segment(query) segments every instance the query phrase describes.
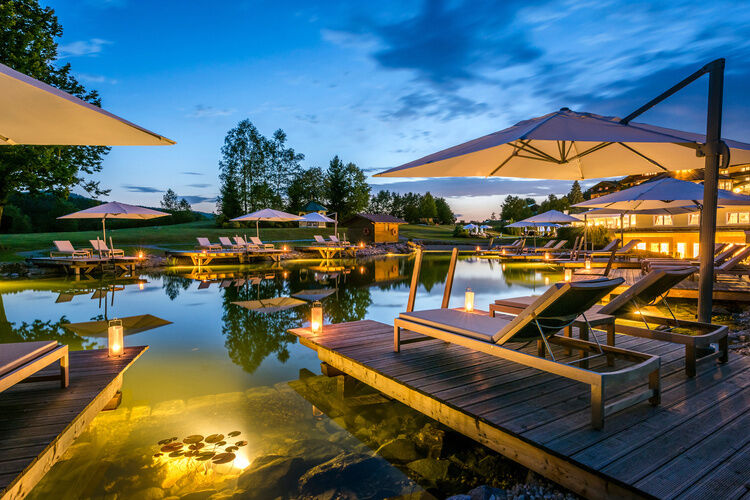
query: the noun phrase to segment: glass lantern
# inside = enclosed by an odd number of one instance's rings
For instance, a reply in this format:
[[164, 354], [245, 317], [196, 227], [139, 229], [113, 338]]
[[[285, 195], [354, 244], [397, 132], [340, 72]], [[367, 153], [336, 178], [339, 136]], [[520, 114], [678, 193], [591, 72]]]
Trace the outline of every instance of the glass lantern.
[[311, 307], [311, 329], [312, 333], [321, 333], [323, 324], [323, 309], [321, 301], [315, 301]]
[[472, 288], [467, 288], [465, 292], [465, 311], [468, 312], [472, 312], [474, 309], [474, 292], [470, 289]]
[[117, 319], [109, 320], [108, 327], [108, 353], [109, 357], [118, 357], [123, 354], [124, 342], [124, 332], [121, 320]]
[[591, 260], [590, 258], [586, 258], [585, 261], [585, 268], [586, 270], [590, 270], [591, 268]]
[[572, 279], [572, 269], [568, 268], [564, 269], [564, 281], [566, 282], [570, 282]]

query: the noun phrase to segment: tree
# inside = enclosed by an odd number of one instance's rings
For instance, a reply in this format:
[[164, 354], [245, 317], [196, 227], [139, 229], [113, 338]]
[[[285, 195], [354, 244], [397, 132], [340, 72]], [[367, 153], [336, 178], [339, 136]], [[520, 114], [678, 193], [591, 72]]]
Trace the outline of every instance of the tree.
[[344, 164], [337, 155], [330, 162], [325, 181], [326, 197], [329, 210], [338, 214], [338, 219], [342, 220], [351, 215], [367, 208], [370, 198], [370, 187], [367, 183], [365, 173], [353, 163]]
[[309, 169], [296, 173], [287, 188], [287, 210], [291, 213], [299, 213], [308, 201], [323, 201], [326, 199], [325, 180], [325, 175], [323, 171], [320, 167], [314, 167]]
[[[70, 64], [55, 67], [58, 46], [56, 40], [63, 32], [53, 9], [41, 6], [34, 0], [0, 2], [0, 62], [14, 69], [72, 94], [99, 107], [101, 102], [97, 91], [87, 91], [71, 74]], [[97, 182], [87, 179], [88, 175], [101, 171], [101, 161], [110, 148], [99, 146], [13, 146], [0, 148], [0, 206], [0, 217], [11, 193], [22, 191], [36, 192], [48, 191], [67, 196], [73, 186], [79, 186], [94, 196], [108, 193]]]
[[559, 198], [554, 194], [550, 194], [547, 199], [542, 202], [539, 207], [539, 212], [542, 213], [551, 210], [563, 211], [568, 210], [570, 205], [566, 196]]
[[[584, 197], [579, 183], [576, 179], [573, 183], [570, 191], [567, 196], [567, 199], [569, 203], [569, 206], [571, 206], [584, 201]], [[573, 208], [576, 212], [582, 209]]]
[[427, 192], [424, 196], [421, 197], [419, 204], [419, 211], [420, 219], [432, 219], [434, 220], [437, 216], [437, 209], [435, 200], [431, 193]]
[[382, 190], [372, 197], [367, 210], [371, 213], [381, 213], [395, 215], [393, 213], [393, 197], [390, 191], [386, 190]]
[[435, 200], [436, 209], [437, 213], [436, 219], [436, 223], [445, 225], [454, 223], [456, 219], [451, 208], [447, 202], [444, 198], [440, 197]]
[[522, 220], [531, 216], [534, 214], [531, 207], [529, 206], [528, 199], [525, 200], [516, 196], [508, 195], [505, 199], [501, 207], [501, 218], [506, 221], [511, 222]]
[[177, 196], [175, 192], [170, 188], [165, 193], [160, 204], [163, 209], [170, 211], [177, 211], [179, 206], [179, 201]]

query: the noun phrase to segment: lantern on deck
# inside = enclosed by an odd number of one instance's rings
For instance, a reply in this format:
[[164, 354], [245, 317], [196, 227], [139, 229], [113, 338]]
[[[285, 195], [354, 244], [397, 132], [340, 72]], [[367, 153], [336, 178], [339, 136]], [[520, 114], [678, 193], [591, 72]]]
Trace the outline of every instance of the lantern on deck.
[[144, 258], [144, 253], [141, 251], [139, 251], [138, 254], [138, 259], [141, 260]]
[[362, 241], [360, 241], [359, 244], [359, 248], [363, 248], [365, 247], [365, 243]]
[[109, 320], [108, 327], [108, 353], [109, 357], [117, 357], [122, 356], [124, 344], [124, 337], [122, 321], [118, 319]]
[[566, 282], [570, 282], [572, 279], [572, 269], [568, 268], [564, 269], [564, 281]]
[[551, 255], [547, 252], [545, 252], [544, 257], [545, 260], [549, 260], [550, 256]]
[[476, 248], [476, 252], [478, 253], [480, 252], [480, 248], [478, 245]]
[[288, 246], [286, 245], [284, 245], [282, 249], [285, 252], [289, 251], [288, 250]]
[[322, 303], [319, 301], [315, 301], [311, 307], [311, 329], [312, 333], [318, 333], [322, 332], [323, 320], [323, 312]]
[[472, 288], [467, 288], [465, 292], [465, 311], [468, 312], [472, 312], [474, 308], [474, 292], [470, 289]]
[[590, 258], [586, 258], [585, 261], [585, 268], [586, 270], [590, 270], [591, 268], [591, 260]]
[[506, 250], [504, 249], [502, 249], [501, 253], [504, 257], [506, 254]]

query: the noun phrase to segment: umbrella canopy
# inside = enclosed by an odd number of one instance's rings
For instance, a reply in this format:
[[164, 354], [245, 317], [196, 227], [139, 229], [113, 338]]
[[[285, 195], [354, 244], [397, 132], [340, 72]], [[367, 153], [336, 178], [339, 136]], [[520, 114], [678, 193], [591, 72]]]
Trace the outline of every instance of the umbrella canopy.
[[472, 223], [470, 223], [468, 224], [463, 226], [463, 229], [472, 230], [472, 229], [476, 229], [479, 227]]
[[[173, 323], [149, 314], [120, 318], [123, 328], [123, 332], [125, 336], [143, 332]], [[93, 321], [63, 324], [64, 327], [83, 337], [103, 337], [107, 336], [109, 323], [106, 319], [105, 320]]]
[[[670, 208], [680, 208], [691, 205], [694, 207], [692, 211], [700, 209], [702, 205], [704, 188], [702, 184], [671, 178], [664, 178], [643, 183], [627, 189], [582, 202], [574, 205], [576, 207], [601, 208], [610, 208], [628, 211], [633, 210], [644, 210]], [[725, 190], [718, 190], [718, 204], [723, 205], [750, 205], [750, 196], [733, 193]]]
[[[696, 155], [696, 149], [706, 140], [703, 135], [633, 122], [622, 124], [619, 118], [572, 111], [566, 107], [543, 116], [520, 122], [511, 127], [435, 153], [380, 173], [375, 177], [486, 177], [490, 176], [568, 180], [598, 178], [662, 171], [703, 168], [705, 159]], [[750, 163], [750, 144], [726, 140], [732, 165]]]
[[565, 224], [579, 221], [578, 219], [570, 215], [561, 212], [556, 210], [551, 210], [525, 219], [526, 222], [549, 223]]
[[259, 221], [267, 221], [286, 222], [303, 220], [303, 217], [277, 210], [271, 209], [264, 209], [229, 220], [232, 221], [256, 221], [256, 236], [259, 236], [259, 227], [258, 225]]
[[138, 206], [117, 202], [110, 202], [59, 217], [57, 219], [102, 219], [103, 239], [106, 245], [106, 236], [105, 219], [151, 219], [171, 215], [168, 213], [162, 212]]
[[289, 297], [274, 297], [274, 298], [246, 301], [241, 301], [231, 302], [234, 304], [253, 311], [269, 314], [285, 310], [296, 307], [305, 303], [305, 301], [296, 299]]
[[[509, 224], [505, 227], [515, 228], [536, 227], [560, 227], [560, 224], [544, 222], [535, 222], [528, 219]], [[575, 222], [580, 222], [577, 218]]]
[[627, 215], [631, 214], [650, 215], [676, 215], [696, 212], [697, 208], [694, 206], [676, 207], [667, 207], [638, 210], [607, 208], [595, 208], [580, 214], [576, 214], [580, 222], [587, 218], [598, 218], [609, 217], [617, 215]]
[[0, 107], [3, 111], [0, 115], [0, 145], [24, 144], [29, 145], [95, 145], [106, 146], [129, 145], [170, 145], [176, 142], [132, 123], [67, 93], [0, 64]]
[[326, 288], [324, 289], [310, 289], [302, 290], [296, 293], [292, 294], [292, 297], [312, 302], [320, 300], [331, 295], [336, 292], [336, 289]]
[[478, 227], [480, 227], [480, 229], [490, 229], [493, 227], [489, 225], [482, 225]]
[[315, 222], [334, 223], [337, 221], [317, 212], [312, 212], [300, 217], [304, 220], [310, 222]]

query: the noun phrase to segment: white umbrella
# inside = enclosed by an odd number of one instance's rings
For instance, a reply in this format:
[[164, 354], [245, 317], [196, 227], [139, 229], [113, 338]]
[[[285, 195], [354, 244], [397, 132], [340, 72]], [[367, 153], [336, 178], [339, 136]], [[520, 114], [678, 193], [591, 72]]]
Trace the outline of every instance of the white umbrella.
[[337, 221], [317, 212], [312, 212], [300, 217], [304, 220], [310, 222], [315, 222], [334, 223]]
[[109, 202], [63, 216], [58, 217], [58, 219], [101, 219], [102, 223], [103, 239], [106, 245], [106, 236], [105, 219], [141, 219], [145, 220], [171, 215], [168, 213], [162, 212], [138, 206], [117, 202]]
[[[671, 208], [682, 208], [692, 204], [694, 212], [702, 207], [704, 189], [702, 184], [671, 178], [662, 178], [640, 184], [633, 187], [572, 205], [576, 207], [593, 208], [607, 208], [618, 209], [626, 211]], [[718, 189], [718, 203], [722, 205], [750, 205], [750, 196], [735, 193]]]
[[536, 227], [560, 227], [560, 224], [553, 223], [539, 222], [528, 221], [528, 220], [519, 221], [514, 223], [509, 224], [505, 227], [517, 228]]
[[470, 230], [478, 228], [479, 227], [472, 223], [470, 223], [463, 226], [464, 229]]
[[0, 64], [0, 145], [24, 144], [29, 145], [96, 145], [105, 146], [128, 145], [170, 145], [176, 142], [132, 123], [67, 93]]
[[[621, 123], [619, 118], [571, 111], [567, 107], [550, 114], [520, 122], [511, 127], [435, 153], [380, 173], [375, 177], [507, 177], [573, 180], [651, 173], [657, 171], [704, 168], [704, 158], [696, 156], [696, 149], [706, 140], [703, 135], [633, 122]], [[730, 149], [731, 165], [750, 163], [750, 144], [725, 140]]]
[[550, 223], [565, 224], [574, 222], [578, 222], [578, 219], [572, 216], [556, 210], [549, 210], [549, 211], [530, 217], [524, 220], [528, 222]]
[[303, 217], [277, 210], [271, 209], [264, 209], [229, 220], [232, 221], [256, 221], [256, 236], [259, 237], [259, 221], [267, 221], [286, 222], [303, 220]]

